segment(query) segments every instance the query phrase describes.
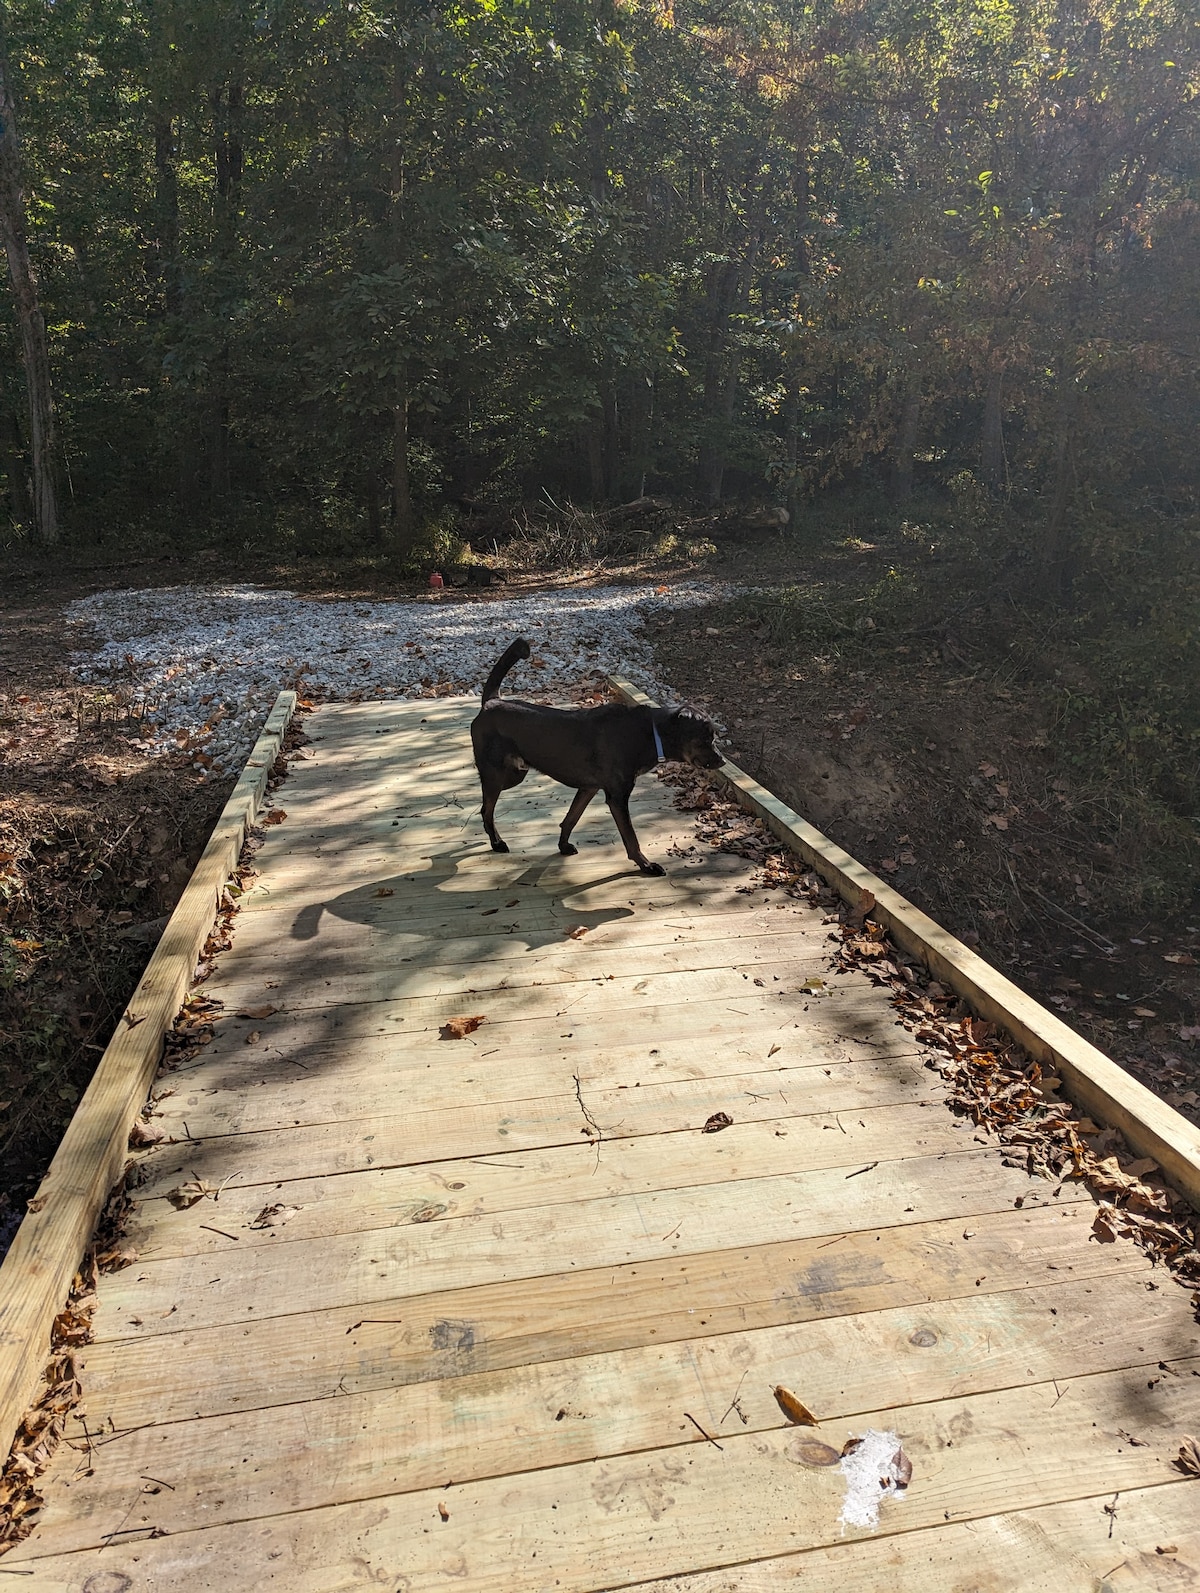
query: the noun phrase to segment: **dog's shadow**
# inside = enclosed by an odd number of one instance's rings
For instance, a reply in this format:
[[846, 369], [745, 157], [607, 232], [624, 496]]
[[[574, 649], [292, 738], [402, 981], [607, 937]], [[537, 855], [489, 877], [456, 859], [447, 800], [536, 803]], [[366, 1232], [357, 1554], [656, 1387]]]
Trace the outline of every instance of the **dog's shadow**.
[[[440, 887], [461, 874], [457, 868], [437, 868], [415, 875], [410, 871], [355, 887], [325, 901], [307, 904], [297, 912], [290, 930], [290, 939], [307, 942], [317, 938], [324, 915], [370, 928], [378, 935], [392, 934], [410, 939], [420, 932], [412, 918], [443, 910], [450, 918], [458, 908], [462, 918], [462, 939], [471, 937], [473, 923], [481, 919], [479, 930], [494, 933], [486, 919], [500, 916], [507, 908], [517, 916], [512, 925], [502, 919], [506, 930], [532, 949], [562, 941], [566, 929], [584, 925], [588, 930], [634, 916], [634, 905], [593, 908], [568, 906], [570, 899], [619, 880], [638, 881], [645, 877], [631, 866], [581, 881], [547, 881], [556, 864], [565, 861], [556, 854], [498, 882], [439, 894]], [[416, 879], [428, 887], [427, 901], [409, 912], [398, 911], [395, 899]], [[529, 898], [513, 902], [513, 892], [529, 891]], [[519, 922], [524, 915], [535, 919], [527, 928]], [[470, 899], [469, 918], [461, 900], [464, 896]], [[517, 907], [526, 907], [526, 915], [515, 912]]]

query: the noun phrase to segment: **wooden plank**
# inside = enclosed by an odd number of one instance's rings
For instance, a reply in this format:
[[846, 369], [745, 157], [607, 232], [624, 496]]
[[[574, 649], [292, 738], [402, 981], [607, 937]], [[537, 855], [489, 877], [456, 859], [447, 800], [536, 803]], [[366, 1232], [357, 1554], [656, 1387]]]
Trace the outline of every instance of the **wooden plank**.
[[[695, 1435], [682, 1410], [674, 1412], [669, 1443], [651, 1451], [434, 1489], [258, 1519], [251, 1532], [242, 1521], [114, 1546], [105, 1551], [105, 1571], [159, 1591], [217, 1584], [227, 1593], [253, 1593], [272, 1582], [294, 1593], [323, 1593], [332, 1586], [404, 1585], [406, 1593], [433, 1593], [453, 1577], [476, 1593], [527, 1593], [552, 1587], [578, 1593], [873, 1536], [877, 1539], [960, 1520], [1072, 1501], [1082, 1493], [1099, 1503], [1129, 1491], [1171, 1484], [1179, 1433], [1200, 1421], [1200, 1362], [1178, 1362], [1175, 1376], [1158, 1375], [1153, 1361], [1123, 1370], [1073, 1378], [1067, 1399], [1052, 1382], [917, 1405], [882, 1408], [822, 1424], [821, 1441], [835, 1448], [867, 1429], [897, 1431], [914, 1471], [905, 1499], [883, 1503], [878, 1531], [839, 1525], [846, 1487], [839, 1468], [802, 1463], [813, 1436], [790, 1427], [724, 1437], [721, 1450]], [[93, 1555], [48, 1555], [37, 1563], [39, 1593], [77, 1593], [97, 1563]], [[160, 1493], [135, 1504], [130, 1524], [153, 1530]], [[1194, 1532], [1194, 1499], [1180, 1492], [1181, 1529]], [[37, 1539], [12, 1555], [14, 1566], [30, 1563]], [[543, 1429], [557, 1419], [549, 1408], [539, 1412]], [[1123, 1433], [1134, 1422], [1136, 1447]]]
[[[648, 1051], [645, 1045], [573, 1049], [574, 1042], [524, 1051], [512, 1044], [499, 1067], [488, 1049], [461, 1045], [460, 1060], [444, 1061], [448, 1046], [442, 1042], [409, 1052], [403, 1078], [405, 1112], [397, 1115], [397, 1066], [393, 1047], [380, 1043], [309, 1053], [300, 1068], [271, 1043], [244, 1044], [254, 1019], [230, 1026], [228, 1044], [204, 1054], [206, 1060], [167, 1076], [156, 1100], [158, 1125], [177, 1141], [290, 1129], [301, 1135], [310, 1126], [333, 1132], [348, 1152], [370, 1131], [395, 1148], [409, 1135], [416, 1144], [447, 1145], [446, 1113], [463, 1115], [462, 1132], [495, 1133], [500, 1148], [540, 1142], [548, 1116], [575, 1105], [574, 1079], [609, 1124], [631, 1113], [633, 1123], [658, 1111], [657, 1101], [670, 1099], [694, 1121], [717, 1091], [782, 1092], [782, 1106], [791, 1107], [794, 1093], [805, 1110], [836, 1111], [894, 1100], [939, 1099], [945, 1091], [939, 1078], [924, 1068], [904, 1034], [872, 1048], [869, 1061], [854, 1062], [843, 1039], [747, 1030], [728, 1037], [726, 1047], [699, 1048], [680, 1038]], [[316, 1157], [328, 1131], [306, 1142]], [[625, 1099], [625, 1092], [636, 1092], [636, 1104]]]
[[[396, 1084], [383, 1077], [355, 1090], [358, 1117], [350, 1120], [336, 1113], [296, 1127], [309, 1104], [279, 1099], [271, 1125], [227, 1134], [214, 1132], [215, 1122], [185, 1097], [159, 1120], [175, 1140], [148, 1153], [139, 1163], [140, 1200], [162, 1195], [191, 1169], [201, 1169], [210, 1182], [220, 1182], [241, 1168], [240, 1184], [442, 1162], [460, 1156], [520, 1155], [544, 1146], [569, 1144], [593, 1154], [580, 1132], [585, 1125], [570, 1063], [548, 1066], [533, 1086], [562, 1092], [526, 1100], [485, 1101], [477, 1079], [460, 1088], [430, 1079], [430, 1095], [441, 1103], [433, 1110], [394, 1112]], [[598, 1090], [580, 1081], [580, 1093], [607, 1146], [633, 1138], [698, 1130], [715, 1112], [724, 1111], [735, 1120], [735, 1128], [709, 1143], [723, 1148], [750, 1123], [772, 1122], [771, 1136], [788, 1135], [795, 1141], [786, 1148], [796, 1166], [817, 1153], [812, 1138], [842, 1140], [868, 1131], [853, 1113], [937, 1100], [940, 1087], [910, 1058], [895, 1061], [734, 1074]], [[932, 1133], [924, 1118], [936, 1115], [952, 1139], [971, 1141], [966, 1121], [914, 1105], [897, 1119], [915, 1132]], [[495, 1080], [495, 1092], [503, 1095], [511, 1080]]]
[[345, 1395], [577, 1356], [864, 1312], [1032, 1287], [1063, 1277], [1093, 1281], [1131, 1274], [1153, 1294], [1152, 1266], [1133, 1246], [1088, 1244], [1095, 1204], [1080, 1191], [1050, 1207], [1009, 1208], [974, 1218], [966, 1227], [960, 1218], [863, 1231], [837, 1239], [789, 1240], [545, 1276], [532, 1288], [524, 1279], [378, 1301], [367, 1314], [356, 1304], [246, 1322], [238, 1328], [234, 1354], [229, 1327], [174, 1331], [169, 1316], [149, 1338], [92, 1343], [79, 1352], [95, 1420], [122, 1432], [152, 1423]]
[[[944, 1110], [895, 1105], [828, 1116], [766, 1116], [706, 1135], [698, 1113], [676, 1116], [669, 1129], [651, 1128], [635, 1136], [631, 1124], [596, 1119], [607, 1132], [597, 1155], [576, 1102], [563, 1100], [564, 1113], [544, 1124], [541, 1144], [509, 1151], [507, 1137], [475, 1138], [444, 1125], [449, 1145], [432, 1146], [401, 1127], [396, 1161], [376, 1134], [347, 1155], [325, 1134], [322, 1157], [306, 1155], [312, 1135], [298, 1153], [288, 1132], [179, 1148], [155, 1166], [125, 1232], [140, 1261], [226, 1251], [232, 1234], [243, 1249], [276, 1244], [280, 1230], [250, 1227], [266, 1203], [300, 1208], [285, 1226], [289, 1242], [414, 1222], [437, 1221], [651, 1191], [681, 1183], [691, 1187], [827, 1168], [961, 1151], [972, 1146], [971, 1134]], [[208, 1201], [179, 1212], [162, 1196], [190, 1174], [222, 1188], [218, 1212]], [[729, 1091], [723, 1105], [743, 1113], [761, 1105]], [[451, 1147], [457, 1155], [435, 1161], [433, 1152]]]
[[1103, 1495], [1011, 1514], [986, 1516], [871, 1541], [861, 1540], [728, 1568], [627, 1585], [626, 1593], [791, 1593], [797, 1588], [836, 1588], [841, 1593], [927, 1593], [944, 1589], [965, 1593], [1164, 1593], [1200, 1586], [1200, 1532], [1193, 1527], [1194, 1506], [1183, 1480], [1168, 1485], [1122, 1493], [1115, 1515], [1105, 1512], [1112, 1499]]
[[[920, 958], [937, 979], [964, 998], [975, 1011], [1013, 1036], [1035, 1057], [1063, 1075], [1065, 1092], [1090, 1116], [1120, 1130], [1139, 1155], [1153, 1158], [1176, 1189], [1195, 1206], [1200, 1207], [1200, 1130], [958, 940], [735, 765], [727, 762], [720, 772], [739, 801], [762, 820], [848, 900], [857, 904], [865, 890], [876, 899], [872, 915], [885, 926], [901, 949]], [[614, 679], [613, 683], [626, 701], [647, 703], [651, 700], [629, 683]]]
[[[348, 1014], [361, 1007], [370, 1009], [398, 1031], [437, 1029], [465, 1010], [485, 1013], [489, 1023], [518, 1022], [523, 1024], [570, 1014], [574, 1018], [683, 1005], [721, 1007], [736, 1003], [757, 1020], [793, 1021], [814, 1005], [874, 1015], [879, 1020], [890, 1021], [888, 1006], [860, 973], [825, 972], [822, 960], [813, 957], [754, 963], [749, 968], [727, 967], [673, 971], [649, 967], [645, 972], [610, 977], [596, 975], [569, 982], [504, 984], [502, 972], [486, 967], [446, 975], [443, 989], [431, 994], [423, 991], [424, 970], [395, 974], [398, 988], [388, 989], [385, 977], [373, 987], [348, 976], [338, 979], [315, 969], [312, 984], [284, 990], [281, 983], [267, 978], [269, 967], [262, 967], [258, 977], [231, 991], [231, 999], [252, 1005], [274, 999], [283, 1018], [301, 1021], [307, 1012], [324, 1013], [340, 1008]], [[821, 978], [823, 987], [816, 993], [803, 988], [805, 980]], [[405, 993], [404, 977], [413, 978], [414, 994]]]
[[0, 1453], [5, 1453], [42, 1376], [53, 1318], [61, 1308], [107, 1196], [125, 1164], [130, 1124], [144, 1101], [168, 1030], [194, 972], [196, 958], [213, 923], [220, 893], [237, 861], [247, 827], [254, 819], [296, 701], [294, 692], [280, 694], [86, 1091], [0, 1268]]
[[690, 945], [626, 946], [587, 945], [555, 935], [548, 945], [518, 958], [486, 957], [448, 965], [416, 955], [400, 959], [383, 935], [334, 948], [325, 939], [289, 947], [286, 942], [257, 956], [244, 955], [219, 964], [205, 990], [230, 1005], [257, 999], [269, 978], [279, 980], [285, 1011], [340, 1002], [369, 1002], [506, 991], [530, 992], [534, 987], [585, 986], [605, 980], [614, 995], [628, 986], [640, 994], [640, 986], [673, 973], [736, 976], [756, 987], [822, 977], [832, 990], [848, 976], [830, 974], [828, 947], [812, 932], [756, 938], [710, 939]]
[[[390, 1060], [395, 1078], [402, 1069], [405, 1088], [414, 1087], [422, 1070], [453, 1080], [459, 1071], [487, 1062], [498, 1077], [513, 1060], [570, 1055], [583, 1079], [593, 1077], [592, 1056], [643, 1050], [647, 1077], [654, 1064], [690, 1045], [699, 1059], [707, 1047], [755, 1061], [767, 1058], [772, 1043], [781, 1047], [781, 1064], [795, 1056], [794, 1047], [826, 1066], [859, 1050], [881, 1057], [912, 1049], [908, 1037], [869, 991], [856, 996], [851, 986], [838, 999], [823, 994], [806, 1003], [799, 997], [782, 1011], [777, 997], [768, 1004], [745, 999], [706, 1002], [684, 1001], [609, 1011], [580, 1004], [568, 989], [558, 1010], [541, 1017], [523, 1016], [519, 1009], [497, 1014], [493, 1001], [483, 1004], [466, 995], [429, 1010], [430, 1002], [364, 1003], [305, 1009], [261, 1019], [226, 1019], [216, 1038], [182, 1076], [236, 1082], [236, 1063], [224, 1077], [226, 1059], [238, 1057], [245, 1071], [251, 1062], [244, 1045], [250, 1032], [259, 1032], [257, 1076], [268, 1053], [290, 1059], [300, 1097], [299, 1073], [354, 1067], [355, 1059], [372, 1069], [377, 1059]], [[450, 1017], [483, 1011], [487, 1021], [477, 1032], [455, 1042], [440, 1038], [441, 1025]], [[257, 1000], [272, 1005], [276, 992], [268, 980]]]
[[234, 1323], [299, 1309], [296, 1280], [304, 1278], [303, 1310], [319, 1310], [523, 1277], [531, 1279], [579, 1269], [583, 1257], [594, 1267], [789, 1238], [835, 1236], [891, 1222], [898, 1227], [951, 1216], [972, 1217], [1035, 1197], [1050, 1204], [1061, 1197], [1048, 1185], [1002, 1164], [994, 1151], [965, 1150], [948, 1157], [916, 1157], [870, 1169], [842, 1168], [672, 1189], [478, 1217], [468, 1216], [307, 1240], [287, 1241], [247, 1251], [234, 1244], [198, 1276], [192, 1258], [175, 1258], [127, 1268], [107, 1281], [96, 1322], [95, 1339], [144, 1337], [160, 1330], [168, 1317], [173, 1330]]
[[[1075, 1379], [1145, 1364], [1145, 1343], [1169, 1332], [1175, 1357], [1200, 1355], [1200, 1333], [1180, 1292], [1168, 1312], [1134, 1275], [1104, 1281], [1065, 1281], [1030, 1290], [645, 1347], [456, 1378], [452, 1387], [435, 1382], [144, 1429], [94, 1452], [71, 1486], [57, 1491], [37, 1536], [39, 1556], [98, 1546], [121, 1527], [144, 1477], [187, 1478], [187, 1484], [153, 1495], [153, 1525], [169, 1533], [435, 1488], [451, 1477], [459, 1483], [659, 1448], [687, 1409], [716, 1437], [779, 1430], [784, 1424], [772, 1391], [778, 1383], [800, 1391], [825, 1424], [877, 1409], [884, 1393], [889, 1409], [1019, 1387], [1034, 1373], [1041, 1388], [1061, 1378], [1068, 1394]], [[80, 1466], [79, 1449], [60, 1449], [57, 1477], [65, 1483]], [[321, 1465], [296, 1464], [306, 1452], [321, 1455]]]
[[[353, 950], [358, 956], [405, 953], [428, 964], [442, 965], [485, 959], [520, 959], [578, 943], [567, 941], [567, 932], [579, 926], [578, 918], [537, 896], [510, 906], [512, 896], [498, 906], [481, 909], [466, 919], [435, 900], [429, 913], [415, 914], [412, 903], [397, 904], [366, 886], [326, 903], [317, 919], [298, 928], [290, 911], [266, 909], [234, 921], [237, 963], [248, 962], [274, 949], [299, 952], [317, 938], [335, 950]], [[789, 899], [775, 904], [766, 897], [747, 898], [744, 911], [635, 914], [599, 923], [587, 932], [585, 952], [623, 948], [693, 947], [712, 941], [785, 937], [804, 939], [818, 949], [832, 950], [826, 928], [813, 922], [812, 913]]]

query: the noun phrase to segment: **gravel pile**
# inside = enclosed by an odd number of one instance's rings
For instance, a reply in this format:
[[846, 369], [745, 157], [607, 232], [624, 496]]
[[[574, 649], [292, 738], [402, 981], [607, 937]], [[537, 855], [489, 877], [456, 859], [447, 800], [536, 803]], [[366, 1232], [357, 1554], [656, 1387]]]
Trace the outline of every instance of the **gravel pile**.
[[280, 689], [295, 688], [312, 700], [414, 697], [463, 692], [477, 694], [494, 659], [518, 634], [530, 637], [540, 669], [519, 664], [510, 679], [512, 693], [541, 697], [565, 694], [593, 673], [621, 672], [664, 700], [642, 624], [652, 610], [702, 605], [718, 594], [711, 583], [681, 582], [668, 588], [614, 586], [532, 593], [495, 600], [317, 601], [247, 585], [102, 592], [70, 605], [66, 618], [88, 625], [100, 644], [72, 655], [71, 665], [79, 681], [118, 692], [124, 700], [145, 708], [143, 746], [148, 753], [189, 752], [198, 766], [220, 776], [240, 769]]

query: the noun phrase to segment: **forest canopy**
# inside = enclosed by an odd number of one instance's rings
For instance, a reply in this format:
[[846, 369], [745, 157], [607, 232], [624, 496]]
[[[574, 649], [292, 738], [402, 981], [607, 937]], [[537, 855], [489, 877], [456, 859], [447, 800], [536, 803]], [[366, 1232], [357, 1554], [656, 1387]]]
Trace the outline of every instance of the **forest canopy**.
[[[1062, 587], [1086, 551], [1106, 558], [1111, 523], [1190, 515], [1194, 498], [1199, 296], [1197, 9], [1185, 0], [827, 0], [482, 0], [325, 4], [302, 0], [8, 0], [3, 47], [17, 123], [24, 221], [48, 336], [62, 524], [71, 536], [110, 538], [151, 515], [179, 526], [215, 515], [303, 513], [330, 541], [415, 551], [426, 527], [483, 498], [512, 503], [542, 492], [602, 504], [662, 491], [712, 506], [731, 496], [795, 506], [816, 492], [863, 482], [902, 503], [917, 484], [1025, 506], [1038, 529], [1037, 561]], [[0, 384], [0, 478], [15, 536], [31, 532], [29, 418], [19, 316], [7, 301]]]

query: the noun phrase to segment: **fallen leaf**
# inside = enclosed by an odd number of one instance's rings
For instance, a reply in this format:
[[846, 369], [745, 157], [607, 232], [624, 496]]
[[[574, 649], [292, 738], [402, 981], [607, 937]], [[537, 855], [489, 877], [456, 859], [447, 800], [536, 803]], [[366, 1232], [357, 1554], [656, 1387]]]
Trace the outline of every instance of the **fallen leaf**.
[[277, 825], [282, 823], [286, 819], [287, 815], [286, 811], [281, 809], [271, 809], [265, 816], [262, 822], [268, 825]]
[[813, 994], [821, 992], [826, 988], [825, 983], [821, 978], [813, 977], [804, 981], [800, 987], [802, 991]]
[[1195, 1041], [1200, 1040], [1200, 1025], [1194, 1026], [1182, 1026], [1178, 1031], [1178, 1035], [1181, 1040], [1188, 1041]]
[[1164, 954], [1163, 960], [1169, 963], [1184, 966], [1196, 966], [1196, 959], [1188, 953], [1173, 953], [1171, 954]]
[[718, 1112], [711, 1115], [703, 1126], [702, 1133], [713, 1133], [718, 1132], [732, 1125], [733, 1121], [729, 1115], [723, 1112]]
[[1145, 1018], [1152, 1018], [1157, 1016], [1156, 1010], [1142, 1006], [1138, 1006], [1133, 1009], [1135, 1015]]
[[299, 1212], [302, 1208], [281, 1203], [277, 1203], [264, 1207], [249, 1224], [250, 1228], [259, 1230], [280, 1226]]
[[438, 1501], [438, 1512], [440, 1517], [443, 1522], [448, 1521], [450, 1517], [450, 1513], [444, 1502]]
[[576, 940], [582, 939], [589, 932], [590, 926], [584, 925], [577, 925], [568, 931], [565, 938]]
[[248, 1032], [244, 1040], [245, 1045], [252, 1045], [257, 1043], [261, 1038], [261, 1032], [255, 1029]]
[[154, 1123], [149, 1123], [138, 1117], [134, 1122], [130, 1130], [128, 1141], [130, 1148], [138, 1149], [152, 1146], [158, 1143], [164, 1138], [166, 1131], [162, 1125]]
[[1186, 1434], [1180, 1446], [1178, 1457], [1175, 1463], [1179, 1470], [1190, 1476], [1200, 1477], [1200, 1442], [1196, 1437]]
[[994, 826], [997, 830], [1006, 831], [1009, 827], [1007, 818], [1001, 815], [991, 814], [985, 820], [985, 828], [989, 825]]
[[911, 1481], [913, 1468], [911, 1461], [902, 1448], [898, 1448], [891, 1462], [891, 1479], [897, 1489], [906, 1489]]
[[179, 1210], [187, 1209], [206, 1197], [215, 1195], [216, 1189], [205, 1180], [198, 1178], [194, 1178], [168, 1191], [166, 1198]]
[[773, 1391], [777, 1404], [789, 1421], [801, 1426], [818, 1426], [819, 1421], [797, 1396], [783, 1385], [776, 1385]]
[[998, 771], [995, 766], [985, 761], [979, 764], [979, 771], [985, 778], [992, 779], [997, 775]]
[[1101, 1203], [1094, 1218], [1092, 1228], [1093, 1236], [1103, 1243], [1115, 1242], [1118, 1235], [1117, 1225], [1118, 1215], [1115, 1207], [1108, 1203]]
[[377, 898], [386, 898], [393, 897], [395, 893], [394, 889], [389, 887], [379, 887], [372, 894]]
[[477, 1030], [486, 1020], [484, 1015], [474, 1015], [455, 1018], [450, 1020], [440, 1028], [440, 1034], [443, 1039], [461, 1039]]
[[262, 1020], [276, 1013], [278, 1009], [272, 1005], [264, 1005], [256, 1007], [239, 1009], [234, 1015], [239, 1019]]

